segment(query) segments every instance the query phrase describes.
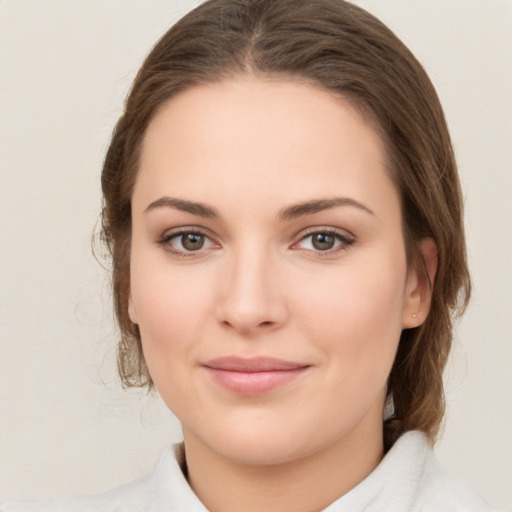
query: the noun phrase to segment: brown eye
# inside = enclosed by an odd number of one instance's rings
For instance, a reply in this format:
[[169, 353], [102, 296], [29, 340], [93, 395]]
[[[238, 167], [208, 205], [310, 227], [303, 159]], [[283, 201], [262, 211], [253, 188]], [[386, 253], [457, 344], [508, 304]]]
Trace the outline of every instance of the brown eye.
[[332, 255], [341, 250], [347, 249], [355, 242], [355, 238], [349, 237], [343, 233], [330, 229], [325, 230], [310, 231], [310, 233], [303, 237], [295, 247], [297, 248], [304, 249], [319, 256], [325, 256]]
[[158, 246], [162, 247], [166, 252], [178, 257], [195, 257], [204, 256], [214, 249], [219, 248], [219, 245], [212, 240], [209, 235], [198, 230], [181, 229], [181, 230], [164, 233], [160, 239], [156, 242]]
[[205, 238], [203, 234], [197, 233], [186, 233], [181, 235], [181, 243], [184, 248], [189, 251], [195, 251], [200, 249], [204, 246]]
[[326, 233], [317, 233], [312, 236], [312, 244], [315, 249], [322, 251], [328, 250], [333, 248], [335, 244], [336, 240], [336, 236]]

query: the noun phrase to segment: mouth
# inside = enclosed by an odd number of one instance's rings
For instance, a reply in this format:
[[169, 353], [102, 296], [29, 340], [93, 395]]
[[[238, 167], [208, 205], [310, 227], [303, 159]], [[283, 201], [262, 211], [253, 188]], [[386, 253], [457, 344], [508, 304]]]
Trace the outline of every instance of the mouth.
[[252, 396], [266, 393], [290, 383], [305, 373], [312, 366], [307, 364], [266, 357], [244, 358], [230, 356], [209, 360], [201, 365], [207, 371], [215, 383], [232, 392], [239, 394]]

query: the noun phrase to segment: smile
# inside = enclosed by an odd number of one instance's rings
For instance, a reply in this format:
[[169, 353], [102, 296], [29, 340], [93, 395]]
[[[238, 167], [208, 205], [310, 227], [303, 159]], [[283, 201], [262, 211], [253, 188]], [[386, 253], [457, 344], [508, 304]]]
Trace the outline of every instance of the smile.
[[210, 375], [216, 384], [235, 393], [252, 396], [262, 394], [273, 390], [291, 382], [306, 372], [311, 366], [306, 364], [287, 361], [273, 358], [262, 357], [254, 358], [224, 357], [208, 361], [202, 365]]

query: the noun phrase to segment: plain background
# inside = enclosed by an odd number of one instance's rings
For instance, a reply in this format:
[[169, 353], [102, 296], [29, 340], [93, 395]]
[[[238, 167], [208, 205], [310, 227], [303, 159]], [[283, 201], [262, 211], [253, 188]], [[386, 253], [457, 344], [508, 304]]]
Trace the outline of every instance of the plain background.
[[[91, 255], [91, 238], [100, 208], [99, 172], [108, 139], [133, 76], [149, 48], [171, 24], [198, 2], [189, 0], [0, 0], [0, 500], [94, 493], [116, 486], [151, 469], [166, 444], [180, 439], [179, 425], [157, 398], [136, 390], [122, 391], [115, 373], [115, 333], [106, 274]], [[446, 377], [448, 408], [445, 435], [436, 452], [444, 465], [471, 482], [493, 506], [509, 510], [512, 506], [512, 347], [509, 322], [512, 315], [511, 228], [512, 217], [510, 151], [512, 144], [512, 2], [508, 0], [362, 0], [355, 2], [377, 15], [399, 35], [425, 66], [440, 94], [454, 139], [466, 201], [469, 256], [475, 291], [470, 309], [457, 331], [457, 342]]]

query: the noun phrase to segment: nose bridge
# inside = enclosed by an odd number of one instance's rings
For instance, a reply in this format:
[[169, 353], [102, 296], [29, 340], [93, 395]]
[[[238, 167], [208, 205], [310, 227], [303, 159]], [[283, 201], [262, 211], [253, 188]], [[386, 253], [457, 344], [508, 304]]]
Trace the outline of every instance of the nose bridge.
[[226, 259], [224, 271], [221, 278], [224, 282], [223, 293], [218, 305], [218, 319], [225, 325], [229, 325], [238, 331], [249, 332], [255, 329], [269, 328], [278, 326], [284, 321], [286, 314], [285, 298], [283, 294], [283, 290], [279, 290], [278, 265], [269, 248], [253, 238], [237, 245]]

